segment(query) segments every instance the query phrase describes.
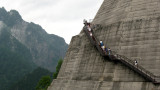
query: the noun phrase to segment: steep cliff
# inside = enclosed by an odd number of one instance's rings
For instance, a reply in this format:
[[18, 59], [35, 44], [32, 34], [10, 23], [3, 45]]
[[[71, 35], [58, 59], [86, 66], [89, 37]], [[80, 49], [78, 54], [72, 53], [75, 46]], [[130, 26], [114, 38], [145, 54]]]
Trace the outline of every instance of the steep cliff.
[[[100, 27], [97, 27], [93, 30], [98, 39], [103, 41], [112, 50], [133, 60], [138, 60], [138, 64], [140, 65], [155, 75], [159, 76], [160, 74], [159, 68], [160, 60], [160, 51], [159, 47], [160, 43], [160, 32], [159, 28], [160, 20], [159, 22], [160, 15], [160, 11], [159, 6], [160, 2], [156, 0], [104, 0], [102, 5], [94, 19], [92, 23], [95, 24], [100, 24]], [[62, 67], [58, 76], [58, 79], [54, 80], [48, 90], [160, 90], [160, 85], [155, 85], [151, 82], [148, 81], [143, 77], [127, 67], [121, 63], [115, 62], [110, 61], [101, 56], [99, 52], [95, 49], [83, 31], [78, 35], [73, 37], [63, 63]]]
[[6, 27], [8, 27], [10, 31], [10, 34], [14, 37], [21, 43], [27, 47], [30, 51], [33, 59], [33, 62], [39, 66], [43, 67], [51, 71], [54, 71], [56, 66], [57, 61], [61, 58], [63, 58], [68, 47], [69, 46], [65, 43], [64, 39], [58, 36], [51, 34], [49, 34], [40, 26], [31, 22], [32, 23], [29, 23], [23, 20], [22, 18], [16, 10], [12, 10], [8, 12], [3, 8], [0, 8], [0, 21], [4, 23]]
[[0, 31], [1, 32], [0, 37], [0, 67], [1, 65], [0, 72], [0, 86], [1, 84], [0, 90], [8, 90], [8, 89], [12, 84], [16, 82], [20, 79], [26, 74], [30, 72], [35, 69], [36, 65], [34, 64], [32, 60], [32, 56], [28, 48], [26, 47], [22, 44], [14, 37], [10, 34], [10, 30], [5, 26], [3, 26]]
[[[56, 69], [56, 65], [59, 59], [63, 58], [68, 47], [63, 38], [60, 37], [52, 34], [48, 34], [42, 27], [38, 25], [33, 23], [29, 23], [23, 20], [19, 13], [15, 10], [12, 10], [8, 12], [4, 8], [0, 8], [0, 67], [0, 90], [8, 90], [13, 84], [18, 82], [18, 80], [22, 79], [24, 76], [34, 70], [37, 66], [42, 67], [50, 71], [55, 71]], [[24, 81], [27, 79], [26, 77]]]

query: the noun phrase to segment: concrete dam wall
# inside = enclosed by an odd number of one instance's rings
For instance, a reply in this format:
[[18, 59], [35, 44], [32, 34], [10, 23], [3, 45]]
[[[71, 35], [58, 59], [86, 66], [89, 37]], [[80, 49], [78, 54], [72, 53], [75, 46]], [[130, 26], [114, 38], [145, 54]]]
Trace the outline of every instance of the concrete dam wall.
[[[104, 1], [93, 21], [94, 24], [101, 24], [93, 30], [95, 34], [98, 39], [103, 41], [105, 45], [106, 45], [119, 54], [123, 55], [133, 60], [137, 60], [139, 65], [140, 65], [150, 72], [157, 76], [160, 76], [160, 17], [160, 0], [104, 0]], [[160, 90], [160, 84], [154, 84], [121, 63], [113, 62], [102, 57], [95, 47], [91, 44], [83, 30], [79, 35], [73, 37], [70, 44], [60, 71], [57, 79], [53, 81], [51, 85], [47, 90]]]

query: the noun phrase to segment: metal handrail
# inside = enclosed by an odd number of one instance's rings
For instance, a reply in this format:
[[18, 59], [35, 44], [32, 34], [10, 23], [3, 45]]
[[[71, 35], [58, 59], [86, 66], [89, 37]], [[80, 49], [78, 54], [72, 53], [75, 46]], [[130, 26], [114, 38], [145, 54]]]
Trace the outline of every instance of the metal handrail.
[[[122, 55], [117, 54], [115, 51], [112, 51], [110, 55], [108, 53], [106, 54], [102, 49], [99, 44], [99, 40], [96, 38], [94, 33], [92, 29], [91, 33], [92, 31], [92, 37], [89, 35], [88, 30], [86, 26], [84, 26], [83, 30], [84, 30], [90, 41], [98, 50], [102, 56], [108, 56], [106, 57], [113, 56], [114, 56], [116, 60], [120, 61], [126, 65], [130, 67], [134, 70], [146, 77], [150, 79], [151, 79], [152, 82], [155, 83], [160, 83], [160, 82], [157, 82], [156, 79], [156, 78], [160, 79], [160, 76], [156, 76], [152, 73], [147, 70], [141, 66], [139, 65], [135, 65], [135, 62], [132, 60]], [[99, 24], [98, 27], [101, 27]], [[114, 60], [112, 58], [109, 59]], [[93, 39], [94, 37], [94, 41]]]

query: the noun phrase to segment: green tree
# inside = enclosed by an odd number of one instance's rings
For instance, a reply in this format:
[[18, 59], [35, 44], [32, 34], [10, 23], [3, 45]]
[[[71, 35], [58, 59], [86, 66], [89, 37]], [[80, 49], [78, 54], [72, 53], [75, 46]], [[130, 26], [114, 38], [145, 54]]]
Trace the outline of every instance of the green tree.
[[56, 79], [58, 75], [60, 69], [63, 62], [63, 60], [61, 58], [58, 62], [58, 65], [56, 67], [56, 72], [53, 73], [53, 79]]
[[18, 82], [18, 83], [13, 84], [10, 88], [9, 90], [17, 90], [18, 87], [18, 90], [35, 90], [35, 88], [40, 80], [43, 76], [48, 76], [52, 77], [53, 73], [41, 67], [39, 67], [37, 68], [33, 71], [31, 73], [27, 74], [19, 81]]
[[36, 87], [36, 90], [47, 90], [47, 89], [51, 82], [51, 77], [49, 76], [43, 76], [38, 83]]
[[[51, 77], [49, 76], [43, 76], [38, 83], [36, 87], [36, 90], [47, 90], [47, 89], [51, 82]], [[58, 75], [60, 69], [63, 62], [63, 61], [61, 58], [58, 62], [58, 63], [56, 67], [56, 72], [53, 73], [53, 79], [56, 79]]]

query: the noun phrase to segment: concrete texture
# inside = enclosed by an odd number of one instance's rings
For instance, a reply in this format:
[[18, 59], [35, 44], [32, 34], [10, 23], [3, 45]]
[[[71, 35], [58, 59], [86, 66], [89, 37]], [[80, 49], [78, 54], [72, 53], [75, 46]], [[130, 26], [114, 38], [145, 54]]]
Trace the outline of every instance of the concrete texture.
[[[94, 31], [98, 39], [103, 41], [106, 45], [119, 54], [138, 61], [138, 64], [142, 66], [149, 71], [158, 76], [160, 76], [160, 48], [159, 50], [160, 44], [160, 1], [158, 0], [104, 0], [104, 1], [93, 21], [94, 24], [101, 24], [95, 27]], [[87, 37], [82, 30], [80, 34], [72, 38], [70, 45], [63, 64], [57, 79], [53, 81], [51, 85], [47, 90], [160, 90], [160, 85], [155, 85], [150, 82], [146, 80], [141, 76], [120, 63], [112, 62], [103, 58], [96, 49], [92, 46]]]
[[68, 80], [54, 80], [55, 84], [54, 82], [54, 87], [51, 87], [47, 90], [160, 90], [160, 88], [159, 88], [151, 83], [139, 82], [109, 82], [105, 81], [101, 82], [97, 81], [84, 81]]

